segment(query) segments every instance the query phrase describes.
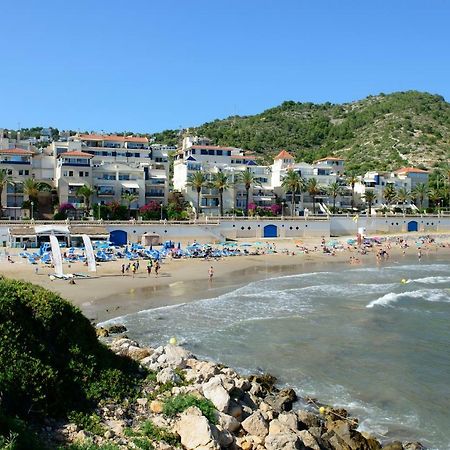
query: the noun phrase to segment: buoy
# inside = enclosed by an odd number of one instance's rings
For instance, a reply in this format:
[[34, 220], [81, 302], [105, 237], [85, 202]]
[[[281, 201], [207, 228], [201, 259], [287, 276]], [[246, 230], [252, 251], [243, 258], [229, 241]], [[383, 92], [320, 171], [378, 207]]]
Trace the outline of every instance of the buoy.
[[324, 415], [326, 411], [326, 408], [322, 406], [322, 407], [319, 408], [319, 413], [322, 415]]
[[406, 284], [407, 282], [407, 280], [406, 279], [402, 279], [401, 282], [402, 284]]
[[175, 337], [171, 337], [169, 340], [169, 344], [173, 345], [177, 345], [177, 339]]

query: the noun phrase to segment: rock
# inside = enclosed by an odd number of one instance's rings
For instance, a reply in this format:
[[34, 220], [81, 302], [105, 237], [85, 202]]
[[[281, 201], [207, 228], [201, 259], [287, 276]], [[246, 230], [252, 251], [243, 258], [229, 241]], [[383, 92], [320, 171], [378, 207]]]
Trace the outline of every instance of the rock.
[[293, 431], [297, 431], [298, 429], [298, 419], [296, 414], [294, 413], [282, 413], [278, 415], [278, 420], [288, 428]]
[[218, 415], [218, 422], [221, 427], [225, 430], [227, 430], [231, 432], [235, 432], [239, 429], [241, 425], [240, 423], [235, 417], [228, 415], [224, 413], [218, 412], [217, 417]]
[[105, 439], [111, 439], [114, 435], [114, 434], [111, 430], [107, 430], [104, 434]]
[[137, 361], [140, 361], [147, 357], [151, 354], [151, 352], [149, 348], [142, 348], [134, 346], [129, 346], [128, 349], [127, 353], [129, 357]]
[[230, 397], [228, 393], [224, 387], [223, 388], [221, 377], [215, 376], [202, 386], [204, 396], [212, 402], [217, 409], [221, 412], [227, 412], [229, 405], [230, 401]]
[[252, 450], [253, 448], [253, 443], [248, 440], [243, 440], [240, 444], [241, 449], [244, 450]]
[[218, 431], [218, 438], [217, 438], [220, 448], [226, 448], [230, 446], [235, 440], [234, 436], [230, 431], [221, 429], [220, 425], [217, 427]]
[[263, 438], [268, 434], [269, 430], [268, 424], [260, 411], [256, 411], [242, 422], [242, 428], [249, 434], [257, 436]]
[[159, 364], [174, 368], [186, 368], [186, 361], [193, 356], [189, 351], [179, 346], [169, 344], [164, 347], [164, 353], [156, 360]]
[[265, 448], [268, 450], [296, 450], [300, 448], [300, 441], [298, 436], [295, 433], [289, 432], [288, 433], [270, 434], [266, 437], [265, 442]]
[[127, 329], [124, 325], [118, 324], [114, 324], [116, 325], [112, 325], [106, 329], [111, 334], [116, 334], [123, 333], [127, 331]]
[[[353, 450], [371, 450], [368, 442], [362, 434], [352, 428], [354, 426], [347, 420], [338, 420], [340, 421], [330, 422], [327, 425], [327, 432], [321, 438], [331, 443], [335, 447], [339, 446]], [[398, 450], [394, 448], [390, 450]]]
[[407, 450], [425, 450], [426, 448], [419, 442], [406, 442], [404, 445], [404, 449]]
[[297, 412], [297, 416], [299, 420], [299, 429], [307, 429], [313, 427], [320, 427], [322, 426], [322, 422], [319, 417], [312, 413], [304, 410], [300, 410], [298, 411]]
[[157, 375], [157, 382], [161, 384], [165, 384], [166, 383], [171, 382], [175, 384], [181, 382], [181, 378], [180, 377], [172, 368], [168, 367], [166, 368], [161, 370]]
[[267, 395], [264, 400], [275, 412], [290, 411], [292, 407], [293, 402], [297, 399], [297, 395], [293, 389], [286, 388], [277, 393]]
[[236, 383], [235, 381], [235, 386], [240, 389], [244, 391], [248, 391], [251, 389], [252, 385], [250, 381], [244, 378], [237, 378]]
[[383, 448], [383, 450], [404, 450], [404, 448], [401, 442], [399, 441], [393, 441], [393, 442], [386, 444]]
[[148, 401], [148, 399], [146, 398], [138, 398], [136, 401], [139, 406], [144, 407], [147, 405]]
[[97, 337], [108, 337], [109, 335], [109, 334], [108, 330], [102, 327], [98, 327], [97, 329], [96, 327], [96, 333]]
[[150, 411], [156, 414], [161, 414], [163, 411], [164, 403], [158, 400], [152, 400], [150, 404]]
[[321, 448], [314, 436], [306, 430], [302, 430], [297, 433], [300, 439], [304, 446], [305, 447], [312, 450], [321, 450]]
[[264, 374], [260, 375], [252, 375], [248, 377], [249, 382], [254, 382], [258, 383], [261, 387], [263, 389], [268, 392], [271, 392], [277, 380], [273, 375], [269, 374]]
[[107, 420], [105, 423], [108, 428], [114, 435], [118, 435], [119, 436], [123, 434], [123, 431], [126, 426], [126, 424], [124, 420]]
[[197, 407], [190, 407], [182, 413], [178, 422], [176, 423], [175, 428], [180, 437], [182, 445], [189, 450], [199, 448], [197, 447], [219, 450], [219, 445], [213, 434], [211, 427], [208, 421]]
[[93, 435], [87, 431], [81, 430], [77, 432], [75, 436], [75, 440], [78, 441], [82, 442], [88, 439]]

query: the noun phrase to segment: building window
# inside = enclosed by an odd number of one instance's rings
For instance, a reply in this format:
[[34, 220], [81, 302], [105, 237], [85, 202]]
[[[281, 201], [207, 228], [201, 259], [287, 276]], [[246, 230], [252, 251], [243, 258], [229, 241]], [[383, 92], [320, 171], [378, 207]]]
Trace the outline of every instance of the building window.
[[223, 151], [221, 150], [217, 150], [216, 154], [219, 156], [222, 156], [223, 155]]
[[85, 175], [83, 176], [88, 177], [89, 176], [89, 172], [85, 172]]
[[66, 171], [64, 171], [63, 174], [64, 177], [67, 177], [68, 176], [68, 172]]
[[208, 155], [208, 151], [205, 149], [201, 149], [201, 155]]
[[18, 173], [19, 176], [23, 175], [23, 170], [19, 170]]
[[196, 154], [196, 150], [194, 149], [192, 149], [191, 152], [192, 155], [195, 155]]
[[82, 171], [79, 172], [79, 177], [83, 177], [84, 172]]
[[26, 170], [24, 171], [25, 175], [29, 175], [29, 170]]
[[72, 177], [73, 175], [73, 171], [69, 171], [68, 174], [69, 177]]

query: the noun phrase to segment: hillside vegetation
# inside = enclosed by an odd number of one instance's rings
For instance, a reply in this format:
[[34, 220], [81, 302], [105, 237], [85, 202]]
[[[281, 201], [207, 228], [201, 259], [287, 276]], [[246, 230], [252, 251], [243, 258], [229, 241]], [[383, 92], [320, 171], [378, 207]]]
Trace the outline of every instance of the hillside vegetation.
[[205, 124], [189, 132], [210, 137], [215, 144], [239, 147], [248, 150], [253, 150], [265, 160], [269, 161], [282, 149], [286, 149], [295, 155], [296, 159], [309, 162], [328, 155], [338, 155], [347, 159], [347, 169], [361, 173], [371, 169], [382, 170], [390, 170], [406, 165], [429, 168], [446, 163], [450, 158], [450, 105], [441, 96], [413, 91], [370, 96], [363, 100], [340, 105], [328, 103], [318, 104], [287, 101], [277, 107], [269, 109], [257, 115], [243, 117], [235, 116]]

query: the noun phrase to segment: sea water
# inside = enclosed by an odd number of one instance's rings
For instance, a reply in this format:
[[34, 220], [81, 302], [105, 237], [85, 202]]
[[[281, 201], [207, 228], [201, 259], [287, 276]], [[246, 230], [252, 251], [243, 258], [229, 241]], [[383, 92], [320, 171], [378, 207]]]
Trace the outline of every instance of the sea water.
[[410, 263], [390, 262], [378, 267], [347, 267], [311, 273], [276, 277], [254, 282], [221, 296], [175, 306], [144, 311], [116, 319], [128, 328], [130, 337], [154, 346], [165, 344], [172, 335], [196, 354], [226, 364], [244, 373], [261, 371], [273, 373], [282, 384], [294, 387], [299, 395], [314, 397], [327, 404], [345, 407], [360, 420], [360, 430], [370, 431], [381, 439], [419, 440], [431, 448], [450, 449], [450, 266], [444, 261], [428, 261]]

